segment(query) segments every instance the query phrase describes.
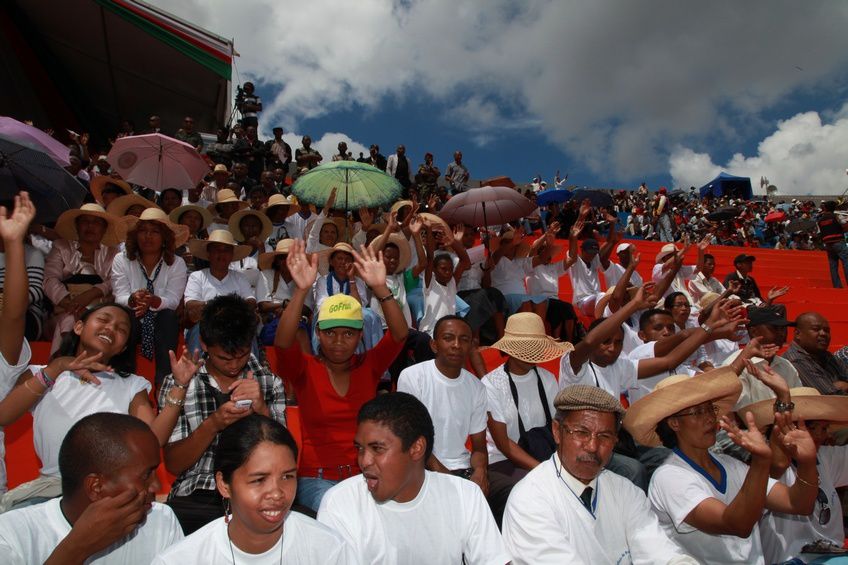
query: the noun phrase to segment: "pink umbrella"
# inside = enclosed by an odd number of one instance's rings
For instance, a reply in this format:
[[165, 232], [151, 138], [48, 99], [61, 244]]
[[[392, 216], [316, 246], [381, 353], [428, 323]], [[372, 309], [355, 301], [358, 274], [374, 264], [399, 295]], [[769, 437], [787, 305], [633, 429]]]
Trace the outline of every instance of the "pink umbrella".
[[108, 161], [124, 180], [159, 191], [167, 188], [188, 189], [195, 187], [209, 171], [209, 166], [191, 145], [161, 134], [148, 134], [118, 138], [107, 156]]
[[70, 165], [69, 156], [70, 151], [68, 147], [41, 130], [18, 121], [10, 117], [0, 116], [0, 137], [46, 154], [61, 167], [66, 167]]
[[457, 224], [462, 223], [477, 227], [500, 225], [517, 220], [533, 212], [536, 207], [531, 201], [512, 188], [500, 186], [485, 186], [477, 188], [473, 188], [452, 197], [440, 211], [439, 216], [450, 224]]

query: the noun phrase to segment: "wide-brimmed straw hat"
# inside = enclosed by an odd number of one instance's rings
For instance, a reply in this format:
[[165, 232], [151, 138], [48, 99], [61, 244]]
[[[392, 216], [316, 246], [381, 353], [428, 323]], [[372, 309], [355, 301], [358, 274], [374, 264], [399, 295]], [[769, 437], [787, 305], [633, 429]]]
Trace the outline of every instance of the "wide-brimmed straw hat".
[[119, 218], [105, 211], [99, 204], [90, 203], [84, 205], [79, 208], [66, 211], [59, 216], [55, 228], [58, 235], [67, 240], [73, 241], [77, 241], [79, 238], [76, 225], [76, 219], [81, 216], [93, 216], [103, 219], [108, 224], [101, 243], [106, 246], [113, 246], [125, 240], [126, 234], [126, 228]]
[[237, 261], [245, 258], [251, 253], [253, 247], [246, 245], [240, 245], [236, 243], [231, 233], [226, 230], [213, 230], [207, 240], [193, 240], [189, 242], [189, 249], [194, 256], [204, 260], [208, 260], [208, 245], [215, 243], [224, 244], [234, 247], [233, 261]]
[[250, 209], [244, 209], [233, 214], [229, 219], [228, 226], [236, 241], [243, 243], [246, 239], [240, 227], [240, 223], [242, 219], [248, 216], [253, 216], [259, 219], [262, 225], [262, 230], [258, 237], [261, 241], [265, 241], [270, 235], [273, 230], [273, 225], [267, 215], [258, 211]]
[[[399, 257], [398, 266], [395, 272], [389, 274], [396, 274], [404, 272], [409, 266], [411, 261], [411, 252], [409, 243], [405, 236], [400, 233], [394, 233], [389, 235], [386, 244], [392, 243], [392, 244], [396, 245], [399, 251]], [[369, 248], [373, 250], [376, 240], [370, 244]]]
[[102, 192], [108, 185], [112, 185], [120, 190], [125, 194], [132, 194], [132, 187], [126, 182], [122, 180], [114, 178], [108, 175], [99, 175], [90, 180], [90, 192], [98, 203], [102, 203]]
[[220, 189], [216, 196], [216, 202], [208, 206], [209, 211], [213, 213], [219, 213], [218, 207], [220, 204], [235, 203], [239, 203], [239, 210], [249, 207], [248, 203], [239, 199], [233, 190], [229, 189]]
[[300, 208], [296, 202], [289, 198], [281, 194], [272, 194], [270, 197], [266, 205], [262, 211], [267, 215], [272, 208], [280, 206], [284, 207], [288, 207], [287, 217], [296, 213]]
[[287, 255], [290, 251], [295, 239], [287, 238], [278, 242], [274, 251], [259, 254], [258, 259], [258, 269], [263, 270], [269, 269], [271, 268], [276, 257]]
[[431, 231], [435, 228], [447, 234], [451, 234], [451, 229], [445, 220], [434, 214], [424, 212], [426, 213], [419, 213], [418, 216], [422, 221], [425, 227], [426, 227]]
[[[818, 420], [834, 422], [848, 422], [848, 396], [834, 395], [822, 395], [817, 389], [809, 387], [796, 387], [789, 390], [791, 399], [795, 406], [792, 415], [793, 421], [804, 420]], [[757, 427], [761, 429], [774, 423], [774, 399], [767, 399], [740, 408], [737, 412], [742, 419], [749, 411], [753, 414]]]
[[665, 378], [657, 384], [652, 392], [632, 404], [627, 411], [623, 421], [624, 426], [638, 444], [653, 447], [662, 444], [656, 432], [657, 423], [685, 409], [710, 401], [718, 408], [718, 416], [731, 412], [742, 390], [741, 383], [733, 368], [725, 367], [706, 372], [693, 377], [686, 375], [676, 375]]
[[[324, 218], [319, 227], [314, 229], [320, 229], [325, 223], [332, 223], [336, 225], [339, 236], [339, 242], [344, 242], [350, 240], [349, 234], [350, 228], [344, 218], [335, 216]], [[305, 241], [308, 238], [311, 231], [316, 225], [318, 223], [317, 219], [309, 221], [304, 229], [304, 233], [303, 237]]]
[[544, 323], [540, 316], [534, 313], [527, 312], [513, 314], [507, 319], [503, 337], [490, 347], [496, 349], [523, 362], [535, 364], [542, 363], [558, 358], [574, 349], [572, 344], [568, 342], [559, 342], [546, 334]]
[[665, 244], [657, 254], [655, 258], [655, 263], [661, 263], [666, 256], [677, 252], [678, 248], [673, 243]]
[[194, 204], [186, 204], [172, 210], [169, 216], [170, 220], [174, 223], [179, 224], [181, 218], [184, 213], [191, 211], [197, 212], [202, 217], [202, 223], [201, 230], [206, 229], [213, 221], [213, 216], [207, 208]]
[[126, 216], [122, 220], [126, 226], [127, 232], [134, 230], [140, 221], [154, 221], [162, 224], [173, 233], [175, 240], [175, 247], [180, 247], [188, 241], [190, 234], [187, 226], [180, 225], [172, 222], [169, 216], [162, 210], [158, 208], [149, 208], [144, 210], [140, 217], [130, 216]]
[[412, 207], [414, 203], [410, 200], [401, 200], [394, 203], [391, 207], [389, 212], [397, 212], [401, 209], [405, 207]]
[[351, 245], [345, 242], [338, 242], [332, 247], [318, 252], [319, 258], [318, 270], [320, 274], [325, 275], [329, 273], [329, 262], [331, 257], [338, 252], [344, 252], [353, 256], [354, 249]]
[[137, 205], [142, 205], [145, 209], [158, 207], [155, 203], [136, 194], [128, 194], [117, 198], [109, 204], [106, 211], [114, 216], [119, 218], [125, 216], [130, 208]]

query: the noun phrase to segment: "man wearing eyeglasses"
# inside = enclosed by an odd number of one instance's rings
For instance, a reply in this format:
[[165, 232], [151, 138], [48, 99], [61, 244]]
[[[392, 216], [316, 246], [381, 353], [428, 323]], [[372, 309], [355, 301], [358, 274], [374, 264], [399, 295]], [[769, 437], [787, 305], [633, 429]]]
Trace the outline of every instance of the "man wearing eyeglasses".
[[551, 425], [558, 452], [530, 472], [513, 489], [507, 504], [503, 522], [503, 537], [514, 564], [569, 563], [634, 563], [643, 562], [677, 564], [698, 562], [684, 554], [664, 533], [643, 492], [626, 479], [604, 469], [612, 455], [624, 411], [619, 401], [606, 391], [590, 385], [572, 385], [560, 391], [554, 402], [556, 414]]

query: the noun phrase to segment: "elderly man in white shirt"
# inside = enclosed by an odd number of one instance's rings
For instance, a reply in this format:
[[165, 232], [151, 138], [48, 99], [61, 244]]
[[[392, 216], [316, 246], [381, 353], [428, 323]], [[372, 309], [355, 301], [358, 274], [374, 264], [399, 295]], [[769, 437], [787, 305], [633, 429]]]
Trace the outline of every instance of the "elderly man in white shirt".
[[712, 276], [715, 270], [715, 259], [713, 255], [704, 253], [703, 264], [700, 272], [696, 273], [693, 278], [688, 281], [688, 289], [695, 303], [699, 303], [703, 296], [708, 292], [712, 292], [720, 295], [724, 293], [726, 289], [722, 283]]
[[685, 555], [664, 533], [643, 492], [628, 481], [604, 469], [616, 444], [624, 408], [612, 395], [594, 386], [575, 385], [563, 389], [555, 398], [556, 415], [551, 428], [558, 448], [553, 456], [536, 467], [514, 487], [507, 504], [503, 526], [504, 543], [515, 564], [616, 564], [624, 562], [639, 563], [693, 564], [698, 562]]

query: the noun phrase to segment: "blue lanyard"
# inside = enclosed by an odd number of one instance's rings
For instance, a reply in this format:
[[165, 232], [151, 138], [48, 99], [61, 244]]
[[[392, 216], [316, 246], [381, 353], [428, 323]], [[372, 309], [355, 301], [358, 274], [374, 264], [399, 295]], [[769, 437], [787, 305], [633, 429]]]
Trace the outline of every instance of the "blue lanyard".
[[558, 453], [554, 453], [551, 458], [555, 468], [556, 475], [560, 480], [577, 500], [582, 508], [586, 509], [595, 520], [596, 518], [596, 513], [600, 483], [599, 477], [596, 481], [590, 510], [585, 506], [581, 498], [573, 490], [562, 477], [562, 470], [557, 467], [556, 458]]
[[725, 494], [727, 486], [727, 476], [725, 468], [721, 464], [721, 463], [710, 454], [708, 454], [713, 463], [719, 468], [721, 477], [720, 481], [716, 482], [714, 478], [702, 467], [688, 457], [677, 447], [672, 450], [691, 467], [709, 481], [720, 493]]
[[327, 292], [328, 296], [332, 296], [336, 293], [333, 290], [333, 281], [336, 280], [339, 285], [339, 290], [342, 294], [349, 295], [350, 293], [350, 283], [349, 279], [347, 280], [340, 281], [336, 279], [335, 272], [331, 269], [327, 279]]

